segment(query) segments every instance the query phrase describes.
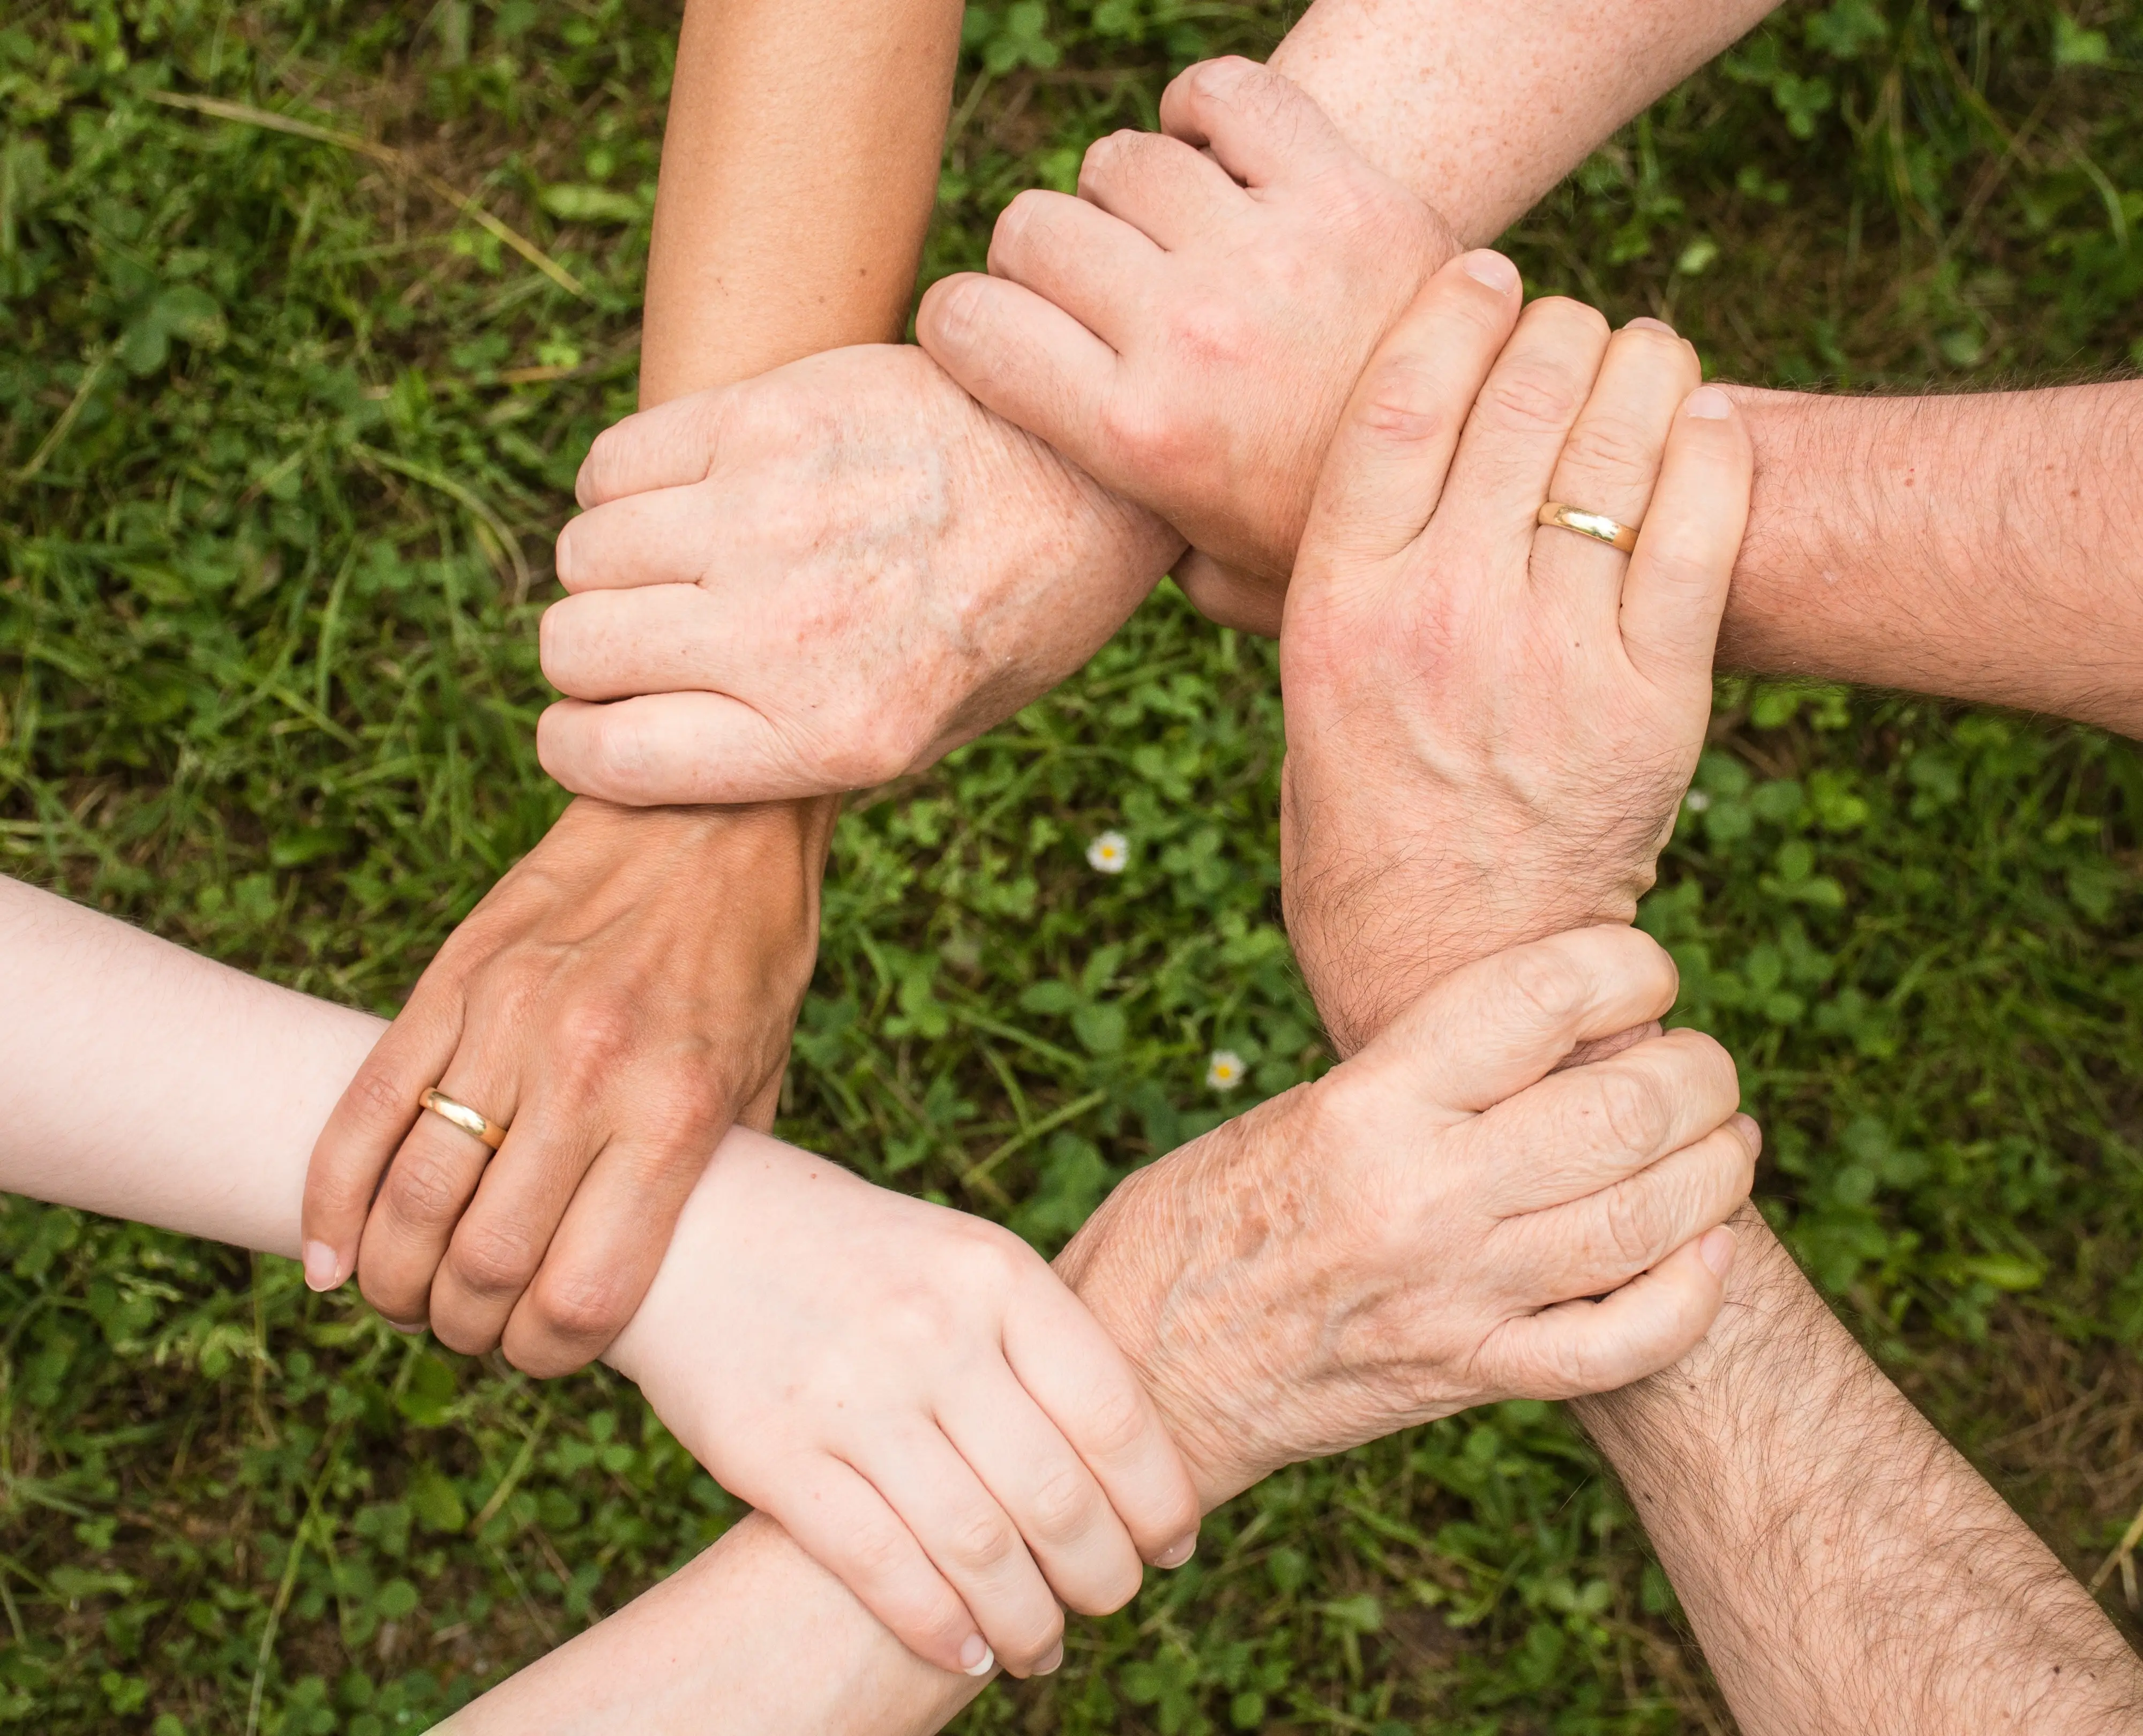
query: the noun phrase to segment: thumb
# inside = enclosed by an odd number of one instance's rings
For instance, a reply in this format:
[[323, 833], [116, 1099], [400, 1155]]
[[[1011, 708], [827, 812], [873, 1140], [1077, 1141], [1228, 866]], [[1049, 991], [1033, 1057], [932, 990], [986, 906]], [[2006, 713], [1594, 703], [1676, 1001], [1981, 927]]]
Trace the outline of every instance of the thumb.
[[1192, 548], [1175, 566], [1173, 575], [1178, 586], [1200, 614], [1216, 625], [1274, 639], [1279, 638], [1287, 588], [1286, 578], [1269, 579], [1225, 564], [1202, 551]]

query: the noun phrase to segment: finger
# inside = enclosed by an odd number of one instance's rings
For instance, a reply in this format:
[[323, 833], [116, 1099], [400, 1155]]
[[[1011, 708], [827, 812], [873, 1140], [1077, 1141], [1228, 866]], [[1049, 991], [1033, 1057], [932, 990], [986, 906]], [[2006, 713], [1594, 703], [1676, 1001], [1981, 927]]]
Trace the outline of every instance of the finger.
[[[371, 1305], [393, 1323], [427, 1322], [431, 1283], [454, 1229], [494, 1155], [479, 1139], [433, 1112], [420, 1114], [396, 1154], [366, 1220], [356, 1265], [360, 1289]], [[517, 1071], [507, 1056], [464, 1041], [438, 1083], [442, 1093], [509, 1130], [497, 1155], [509, 1162], [517, 1160], [515, 1128], [519, 1094]]]
[[1138, 230], [1086, 200], [1044, 190], [1030, 190], [1017, 195], [998, 218], [990, 245], [987, 265], [991, 276], [1026, 287], [1057, 306], [1112, 348], [1120, 350], [1147, 319], [1159, 292], [1163, 255], [1158, 247]]
[[1303, 546], [1372, 561], [1395, 555], [1420, 534], [1437, 506], [1468, 413], [1518, 319], [1521, 284], [1517, 268], [1500, 255], [1484, 250], [1458, 255], [1431, 277], [1373, 355], [1354, 392], [1325, 458]]
[[1661, 469], [1622, 591], [1622, 637], [1633, 666], [1654, 683], [1688, 682], [1708, 685], [1724, 607], [1747, 521], [1753, 472], [1753, 450], [1745, 421], [1730, 397], [1718, 387], [1700, 387], [1689, 395], [1672, 422]]
[[555, 551], [557, 576], [569, 594], [622, 587], [695, 585], [706, 575], [718, 552], [707, 534], [709, 524], [723, 522], [725, 516], [692, 487], [655, 488], [596, 505], [567, 523], [560, 532]]
[[1615, 1390], [1670, 1366], [1695, 1346], [1718, 1314], [1735, 1252], [1734, 1231], [1722, 1224], [1680, 1249], [1654, 1268], [1599, 1300], [1573, 1300], [1503, 1324], [1483, 1348], [1484, 1362], [1499, 1372], [1502, 1391], [1512, 1397], [1561, 1399]]
[[364, 1223], [383, 1177], [420, 1112], [418, 1095], [443, 1076], [460, 1038], [462, 1002], [458, 994], [441, 992], [421, 981], [408, 1003], [374, 1048], [339, 1100], [315, 1144], [309, 1163], [301, 1210], [301, 1246], [306, 1282], [314, 1290], [335, 1289], [355, 1271]]
[[799, 799], [873, 785], [878, 779], [847, 780], [834, 764], [805, 759], [766, 717], [741, 700], [718, 693], [657, 694], [598, 705], [569, 699], [552, 705], [538, 718], [538, 759], [549, 776], [575, 794], [635, 806], [755, 803]]
[[1229, 566], [1198, 550], [1190, 550], [1173, 571], [1176, 584], [1199, 611], [1215, 625], [1274, 639], [1279, 635], [1288, 585], [1285, 578], [1267, 579]]
[[1483, 1110], [1544, 1078], [1577, 1043], [1614, 1034], [1662, 1016], [1671, 1008], [1679, 987], [1671, 956], [1642, 932], [1618, 925], [1600, 925], [1514, 947], [1452, 972], [1404, 1012], [1357, 1059], [1378, 1056], [1378, 1065], [1396, 1066], [1427, 1100], [1462, 1113]]
[[623, 419], [596, 437], [577, 477], [576, 498], [584, 509], [644, 492], [676, 487], [700, 481], [711, 472], [720, 443], [736, 402], [732, 388], [720, 388], [671, 400]]
[[1206, 147], [1230, 176], [1252, 188], [1306, 181], [1349, 165], [1354, 156], [1323, 110], [1293, 81], [1255, 62], [1231, 55], [1194, 65], [1174, 79], [1163, 93], [1159, 115], [1163, 131], [1194, 146]]
[[602, 1134], [575, 1105], [556, 1091], [541, 1089], [517, 1112], [506, 1143], [479, 1174], [473, 1195], [453, 1224], [429, 1288], [428, 1307], [432, 1332], [443, 1344], [463, 1354], [483, 1355], [498, 1346], [509, 1317], [541, 1266], [571, 1201], [603, 1145]]
[[[1610, 339], [1591, 391], [1561, 451], [1548, 487], [1548, 498], [1637, 527], [1646, 520], [1670, 428], [1682, 402], [1701, 380], [1695, 350], [1660, 321], [1635, 320]], [[1538, 527], [1534, 532], [1531, 568], [1534, 580], [1577, 601], [1588, 621], [1612, 621], [1619, 607], [1630, 556], [1611, 546], [1559, 527]]]
[[781, 1482], [792, 1491], [765, 1508], [804, 1550], [845, 1584], [866, 1608], [918, 1656], [943, 1670], [973, 1676], [988, 1675], [996, 1663], [990, 1648], [960, 1596], [932, 1561], [906, 1524], [870, 1483], [846, 1464], [814, 1455], [804, 1468], [784, 1465]]
[[1680, 1029], [1576, 1069], [1559, 1071], [1484, 1112], [1468, 1129], [1468, 1148], [1482, 1153], [1484, 1187], [1496, 1214], [1512, 1216], [1562, 1204], [1612, 1185], [1718, 1129], [1737, 1110], [1740, 1088], [1734, 1059], [1722, 1046], [1702, 1032]]
[[1231, 176], [1209, 156], [1180, 140], [1158, 134], [1125, 130], [1102, 137], [1087, 149], [1077, 185], [1081, 199], [1129, 225], [1163, 249], [1175, 250], [1210, 237], [1250, 208], [1249, 197]]
[[1062, 1613], [1012, 1520], [966, 1461], [936, 1428], [888, 1427], [874, 1431], [865, 1451], [850, 1455], [849, 1462], [883, 1495], [964, 1603], [1001, 1664], [1017, 1676], [1033, 1674], [1062, 1642]]
[[626, 590], [597, 590], [566, 597], [546, 610], [539, 626], [539, 660], [545, 679], [568, 697], [597, 702], [656, 693], [685, 690], [730, 691], [738, 675], [766, 668], [756, 628], [765, 611], [741, 611], [725, 587], [666, 583]]
[[[1547, 297], [1528, 304], [1486, 381], [1470, 413], [1445, 485], [1446, 497], [1457, 510], [1452, 529], [1463, 547], [1529, 550], [1557, 462], [1594, 383], [1610, 338], [1606, 323], [1595, 309], [1565, 298]], [[1525, 565], [1483, 560], [1481, 570], [1524, 574]]]
[[1670, 1253], [1726, 1220], [1749, 1196], [1759, 1143], [1749, 1118], [1737, 1115], [1732, 1121], [1615, 1185], [1571, 1203], [1507, 1221], [1494, 1232], [1516, 1250], [1512, 1263], [1522, 1272], [1526, 1299], [1537, 1306], [1606, 1293], [1657, 1264]]
[[1141, 1559], [1171, 1566], [1181, 1565], [1194, 1547], [1200, 1515], [1195, 1488], [1160, 1414], [1123, 1355], [1078, 1299], [1052, 1277], [1024, 1289], [1003, 1330], [1006, 1358], [1021, 1383], [1093, 1475]]
[[1119, 363], [1115, 351], [1077, 319], [1035, 291], [1002, 279], [967, 274], [940, 280], [924, 294], [917, 313], [917, 332], [921, 345], [955, 382], [987, 408], [1040, 438], [1098, 477], [1094, 463], [1107, 464], [1107, 412], [1118, 388]]
[[1143, 1565], [1132, 1539], [1096, 1478], [1064, 1436], [1020, 1383], [1007, 1374], [995, 1380], [967, 1382], [938, 1408], [938, 1418], [948, 1439], [1012, 1520], [1059, 1602], [1083, 1614], [1110, 1614], [1130, 1600], [1141, 1585]]
[[602, 1354], [636, 1313], [666, 1254], [678, 1217], [726, 1129], [726, 1117], [717, 1114], [661, 1139], [612, 1140], [595, 1159], [563, 1207], [558, 1224], [531, 1282], [517, 1292], [502, 1334], [505, 1354], [513, 1366], [537, 1378], [550, 1378], [577, 1370]]

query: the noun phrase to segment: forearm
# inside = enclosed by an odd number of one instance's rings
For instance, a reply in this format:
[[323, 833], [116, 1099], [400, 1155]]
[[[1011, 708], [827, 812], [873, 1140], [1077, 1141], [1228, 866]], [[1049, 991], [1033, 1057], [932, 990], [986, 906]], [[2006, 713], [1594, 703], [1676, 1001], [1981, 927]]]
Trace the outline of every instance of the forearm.
[[844, 345], [898, 339], [905, 324], [923, 240], [933, 209], [963, 9], [957, 0], [688, 0], [666, 136], [647, 283], [641, 383], [642, 406], [754, 375], [802, 356]]
[[1862, 1353], [1752, 1209], [1744, 1211], [1724, 1310], [1705, 1342], [1677, 1367], [1622, 1391], [1576, 1402], [1577, 1413], [1621, 1477], [1747, 1736], [1903, 1736], [2132, 1730], [2143, 1715], [2143, 1669], [2085, 1591], [2017, 1516]]
[[1746, 668], [1928, 692], [2069, 716], [2130, 734], [2143, 734], [2143, 511], [2132, 485], [2136, 454], [2143, 450], [2143, 382], [2026, 392], [1901, 398], [1833, 397], [1734, 388], [1749, 418], [1758, 461], [1754, 504], [1720, 642], [1721, 661]]
[[1517, 6], [1477, 0], [1316, 0], [1269, 62], [1310, 93], [1357, 150], [1440, 211], [1463, 245], [1491, 242], [1619, 126], [1760, 21], [1776, 0], [1530, 0]]

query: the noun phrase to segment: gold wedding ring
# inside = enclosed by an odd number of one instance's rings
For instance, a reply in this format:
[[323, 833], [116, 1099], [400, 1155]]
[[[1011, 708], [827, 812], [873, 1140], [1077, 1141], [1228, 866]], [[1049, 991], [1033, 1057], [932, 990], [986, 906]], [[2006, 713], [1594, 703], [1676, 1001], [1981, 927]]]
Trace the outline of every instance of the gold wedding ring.
[[1634, 551], [1637, 540], [1637, 527], [1625, 525], [1607, 516], [1557, 502], [1548, 502], [1539, 509], [1537, 522], [1540, 526], [1560, 527], [1610, 545], [1625, 552]]
[[495, 1152], [507, 1138], [507, 1129], [491, 1120], [477, 1110], [446, 1096], [436, 1088], [428, 1088], [419, 1097], [420, 1109], [431, 1111], [475, 1138]]

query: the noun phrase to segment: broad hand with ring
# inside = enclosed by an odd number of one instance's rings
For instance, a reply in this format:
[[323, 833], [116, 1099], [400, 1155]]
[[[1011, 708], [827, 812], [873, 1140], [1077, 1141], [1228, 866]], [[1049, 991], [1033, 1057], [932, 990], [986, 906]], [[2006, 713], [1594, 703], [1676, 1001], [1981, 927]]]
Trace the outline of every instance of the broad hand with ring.
[[1432, 278], [1369, 363], [1328, 457], [1286, 601], [1280, 649], [1289, 753], [1283, 775], [1282, 855], [1288, 924], [1309, 983], [1343, 1052], [1359, 1047], [1426, 983], [1472, 959], [1546, 932], [1633, 917], [1695, 765], [1710, 713], [1712, 655], [1750, 498], [1751, 448], [1730, 398], [1700, 381], [1695, 353], [1660, 322], [1640, 319], [1614, 334], [1591, 308], [1552, 297], [1521, 309], [1518, 272], [1497, 254], [1463, 255]]

